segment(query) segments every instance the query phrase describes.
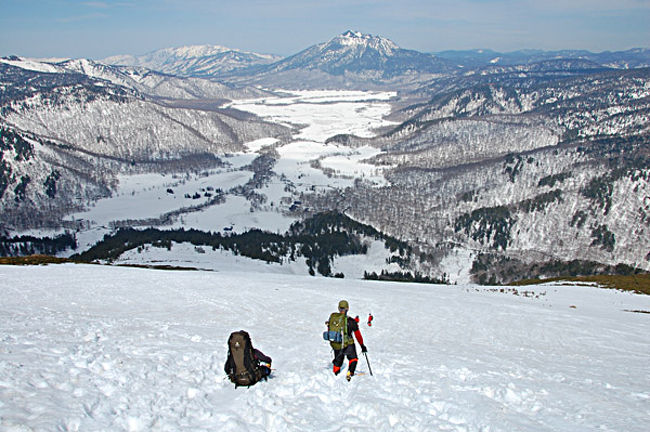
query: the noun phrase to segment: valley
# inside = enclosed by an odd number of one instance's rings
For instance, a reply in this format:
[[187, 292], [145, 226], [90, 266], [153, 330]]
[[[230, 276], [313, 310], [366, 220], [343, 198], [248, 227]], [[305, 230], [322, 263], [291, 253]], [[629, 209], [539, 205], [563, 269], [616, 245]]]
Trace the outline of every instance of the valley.
[[[261, 56], [230, 56], [224, 47], [192, 47], [164, 50], [142, 58], [115, 57], [105, 63], [84, 59], [49, 62], [10, 56], [0, 61], [2, 152], [0, 187], [2, 248], [9, 256], [37, 252], [56, 243], [61, 256], [78, 255], [128, 229], [183, 230], [199, 230], [206, 235], [243, 235], [260, 230], [294, 243], [293, 224], [328, 220], [308, 235], [344, 233], [352, 243], [342, 248], [318, 244], [319, 256], [304, 255], [305, 266], [295, 266], [295, 255], [279, 257], [261, 267], [282, 271], [358, 277], [366, 272], [419, 275], [450, 283], [506, 283], [528, 278], [609, 272], [629, 274], [650, 269], [650, 187], [649, 154], [650, 72], [646, 49], [596, 55], [579, 52], [519, 52], [490, 59], [478, 52], [429, 54], [403, 49], [387, 38], [347, 32], [284, 59]], [[174, 243], [165, 252], [151, 246], [158, 241], [151, 239], [152, 244], [126, 250], [125, 263], [165, 262], [187, 267], [206, 260], [205, 250]], [[382, 247], [354, 223], [374, 228], [385, 239]], [[257, 250], [237, 260], [256, 259], [269, 251]], [[336, 262], [355, 261], [354, 269], [340, 270]], [[223, 257], [217, 250], [210, 268], [218, 268]], [[362, 254], [336, 253], [357, 249], [357, 243], [366, 245]]]
[[[254, 113], [266, 121], [276, 122], [295, 130], [295, 137], [283, 143], [272, 137], [263, 138], [243, 144], [241, 152], [226, 154], [220, 157], [223, 166], [194, 173], [150, 174], [123, 175], [119, 177], [115, 192], [111, 196], [99, 200], [87, 211], [74, 213], [66, 218], [90, 228], [79, 233], [78, 237], [83, 239], [80, 249], [89, 247], [116, 228], [122, 226], [157, 226], [169, 228], [192, 228], [204, 231], [242, 233], [254, 228], [275, 232], [285, 232], [304, 209], [298, 202], [299, 194], [327, 190], [337, 190], [352, 186], [354, 178], [361, 177], [379, 183], [384, 181], [379, 168], [361, 162], [377, 154], [377, 150], [369, 147], [351, 148], [337, 144], [325, 144], [326, 138], [341, 132], [372, 136], [373, 129], [387, 125], [383, 118], [391, 109], [387, 101], [392, 93], [338, 92], [304, 92], [277, 98], [233, 101], [229, 107]], [[272, 155], [272, 166], [254, 167], [255, 161], [268, 154]], [[185, 257], [187, 265], [194, 257]], [[258, 184], [255, 180], [256, 175], [262, 177]]]

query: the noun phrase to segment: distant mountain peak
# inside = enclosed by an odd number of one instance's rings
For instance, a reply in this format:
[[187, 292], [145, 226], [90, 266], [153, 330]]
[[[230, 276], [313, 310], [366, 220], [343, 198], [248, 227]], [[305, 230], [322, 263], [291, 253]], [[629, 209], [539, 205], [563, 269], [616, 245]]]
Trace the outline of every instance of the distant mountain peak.
[[390, 56], [400, 49], [399, 46], [389, 39], [369, 34], [365, 34], [355, 31], [349, 30], [331, 39], [331, 40], [322, 46], [322, 51], [346, 49], [365, 50], [375, 50], [381, 55], [386, 56]]
[[266, 79], [273, 74], [297, 71], [302, 74], [317, 70], [338, 77], [346, 77], [349, 83], [355, 80], [365, 86], [372, 82], [381, 82], [385, 80], [393, 80], [399, 77], [404, 77], [408, 80], [419, 74], [429, 74], [452, 70], [455, 67], [428, 54], [400, 48], [395, 42], [383, 37], [349, 30], [322, 43], [314, 45], [292, 56], [268, 66], [264, 71]]
[[[362, 38], [364, 37], [363, 33], [350, 30], [347, 31], [340, 35], [341, 37], [345, 37]], [[364, 35], [369, 37], [371, 35]]]
[[365, 34], [361, 32], [349, 30], [335, 37], [334, 39], [352, 39], [358, 42], [366, 42], [376, 40], [390, 41], [387, 39], [380, 36], [369, 34]]

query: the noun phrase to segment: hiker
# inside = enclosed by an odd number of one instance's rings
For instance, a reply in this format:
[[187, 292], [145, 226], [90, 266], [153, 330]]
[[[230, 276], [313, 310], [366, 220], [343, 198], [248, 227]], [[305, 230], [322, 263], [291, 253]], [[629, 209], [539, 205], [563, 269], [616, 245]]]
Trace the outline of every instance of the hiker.
[[227, 359], [224, 368], [225, 372], [236, 387], [241, 386], [250, 386], [262, 379], [266, 380], [271, 372], [271, 367], [272, 359], [259, 350], [253, 347], [249, 334], [243, 330], [231, 334], [228, 340], [228, 345], [229, 349]]
[[349, 381], [354, 374], [358, 360], [355, 343], [352, 334], [354, 336], [361, 347], [362, 352], [367, 352], [357, 321], [354, 319], [348, 319], [347, 314], [349, 307], [347, 300], [341, 300], [338, 305], [338, 311], [331, 314], [327, 322], [329, 333], [335, 332], [342, 333], [338, 340], [330, 338], [330, 345], [334, 351], [333, 368], [334, 375], [339, 375], [345, 357], [347, 357], [349, 362], [346, 378]]

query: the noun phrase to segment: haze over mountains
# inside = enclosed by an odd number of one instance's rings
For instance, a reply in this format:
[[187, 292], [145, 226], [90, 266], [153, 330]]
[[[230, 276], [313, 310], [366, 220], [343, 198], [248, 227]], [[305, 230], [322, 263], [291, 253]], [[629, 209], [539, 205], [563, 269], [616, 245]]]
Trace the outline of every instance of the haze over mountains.
[[[19, 237], [26, 233], [53, 237], [67, 231], [83, 250], [120, 228], [192, 228], [191, 219], [210, 214], [219, 221], [212, 226], [197, 222], [196, 228], [213, 231], [246, 225], [238, 234], [257, 227], [281, 234], [292, 224], [334, 211], [339, 216], [314, 229], [320, 234], [344, 231], [350, 244], [371, 242], [369, 227], [383, 234], [385, 246], [403, 244], [370, 260], [370, 248], [346, 247], [325, 253], [324, 238], [305, 256], [304, 271], [332, 275], [343, 255], [355, 255], [373, 271], [410, 272], [453, 281], [468, 277], [483, 283], [498, 283], [531, 276], [550, 276], [572, 272], [599, 272], [637, 268], [650, 269], [650, 145], [650, 50], [594, 53], [576, 51], [499, 53], [487, 50], [422, 53], [401, 48], [387, 38], [349, 31], [286, 58], [208, 46], [163, 49], [143, 56], [119, 56], [97, 61], [81, 59], [50, 62], [11, 57], [0, 59], [0, 124], [2, 128], [0, 177], [1, 226], [5, 255], [34, 251], [44, 243]], [[143, 174], [153, 182], [131, 192], [157, 191], [165, 209], [142, 218], [137, 197], [128, 202], [124, 186]], [[263, 252], [284, 265], [296, 258], [285, 246], [310, 230], [301, 225]], [[100, 202], [117, 202], [118, 198], [130, 204], [122, 217], [79, 216]], [[69, 241], [58, 253], [73, 254]], [[150, 237], [140, 252], [145, 249], [159, 240]], [[192, 184], [182, 195], [175, 191]]]

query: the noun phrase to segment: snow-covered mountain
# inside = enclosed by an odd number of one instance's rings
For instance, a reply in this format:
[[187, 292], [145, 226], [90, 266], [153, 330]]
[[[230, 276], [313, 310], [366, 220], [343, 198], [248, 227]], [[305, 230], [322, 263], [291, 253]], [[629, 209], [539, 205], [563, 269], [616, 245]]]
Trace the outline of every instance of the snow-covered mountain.
[[[478, 432], [483, 431], [566, 432], [602, 430], [645, 432], [648, 418], [647, 349], [650, 342], [650, 319], [639, 311], [650, 311], [650, 297], [586, 286], [545, 285], [516, 289], [512, 287], [445, 286], [329, 279], [255, 273], [246, 268], [223, 267], [217, 272], [164, 271], [108, 266], [70, 265], [1, 266], [4, 295], [0, 296], [0, 430], [11, 432], [34, 430], [93, 431], [97, 430], [240, 431], [320, 431], [337, 430]], [[350, 316], [359, 316], [368, 362], [357, 346], [359, 374], [349, 382], [331, 372], [331, 347], [321, 336], [325, 321], [342, 298], [350, 302]], [[223, 373], [229, 333], [243, 329], [250, 333], [254, 346], [272, 358], [272, 377], [249, 388], [235, 388]], [[373, 326], [365, 324], [369, 313], [374, 314]]]
[[142, 56], [123, 55], [106, 58], [103, 63], [115, 65], [139, 66], [169, 74], [188, 77], [212, 77], [232, 82], [293, 89], [306, 88], [353, 88], [358, 89], [412, 87], [431, 77], [437, 77], [490, 66], [507, 66], [537, 64], [559, 60], [574, 61], [575, 65], [563, 67], [575, 69], [578, 61], [594, 64], [586, 67], [617, 68], [629, 69], [650, 66], [650, 50], [641, 48], [618, 52], [593, 53], [588, 51], [569, 50], [557, 51], [526, 50], [504, 53], [488, 50], [447, 51], [431, 54], [401, 48], [392, 41], [383, 37], [350, 30], [286, 58], [270, 55], [251, 53], [219, 46], [205, 45], [161, 49]]
[[168, 74], [187, 77], [218, 77], [226, 73], [231, 73], [238, 70], [269, 64], [281, 59], [279, 56], [247, 52], [216, 45], [198, 45], [173, 48], [167, 48], [154, 51], [141, 56], [125, 55], [112, 56], [101, 60], [102, 63], [127, 66], [138, 66]]
[[[114, 190], [117, 174], [121, 172], [164, 172], [220, 166], [219, 156], [231, 152], [244, 150], [244, 143], [272, 135], [278, 138], [288, 135], [287, 127], [261, 121], [250, 114], [219, 108], [223, 101], [202, 100], [202, 104], [162, 101], [139, 91], [140, 83], [120, 69], [84, 61], [74, 61], [51, 65], [28, 62], [31, 67], [26, 68], [0, 61], [0, 83], [2, 87], [0, 118], [2, 151], [0, 176], [2, 212], [2, 228], [52, 225], [60, 226], [62, 213], [75, 211]], [[204, 96], [209, 94], [211, 83], [205, 82]]]
[[429, 77], [458, 70], [454, 64], [435, 56], [401, 48], [389, 39], [353, 31], [347, 31], [327, 41], [314, 45], [296, 54], [253, 71], [242, 71], [231, 78], [236, 81], [288, 88], [293, 88], [297, 85], [309, 88], [337, 88], [368, 88], [384, 86], [389, 83], [403, 85]]
[[[58, 141], [90, 153], [139, 161], [167, 159], [194, 153], [205, 152], [219, 153], [234, 150], [245, 142], [259, 138], [261, 122], [250, 121], [250, 116], [241, 115], [221, 109], [218, 103], [209, 108], [198, 109], [178, 108], [167, 103], [163, 104], [139, 92], [135, 75], [129, 75], [104, 65], [82, 61], [74, 61], [59, 64], [66, 68], [64, 73], [40, 73], [0, 63], [4, 88], [2, 120], [11, 127], [45, 138]], [[284, 129], [278, 125], [265, 124], [271, 129], [278, 131]], [[80, 73], [68, 73], [76, 68]]]
[[298, 69], [311, 70], [320, 70], [333, 75], [357, 74], [372, 77], [392, 78], [399, 75], [413, 73], [439, 73], [454, 70], [446, 62], [431, 55], [420, 53], [416, 51], [403, 49], [390, 40], [382, 37], [348, 31], [326, 42], [311, 47], [266, 68], [271, 71], [280, 72]]
[[269, 93], [250, 87], [235, 87], [218, 81], [192, 77], [182, 77], [162, 73], [138, 66], [114, 66], [87, 59], [70, 59], [53, 62], [26, 59], [15, 56], [11, 58], [0, 58], [0, 64], [11, 66], [29, 71], [62, 74], [70, 74], [98, 80], [104, 80], [116, 85], [130, 89], [147, 96], [170, 99], [200, 99], [204, 100], [237, 99], [263, 96]]
[[428, 78], [490, 66], [506, 66], [536, 64], [558, 60], [592, 62], [594, 67], [627, 69], [650, 66], [650, 50], [641, 48], [624, 51], [593, 53], [588, 51], [570, 50], [555, 51], [525, 50], [503, 53], [489, 50], [446, 51], [434, 53], [425, 53], [401, 48], [387, 38], [350, 30], [286, 58], [272, 55], [252, 53], [215, 45], [203, 45], [161, 49], [142, 56], [120, 55], [103, 59], [102, 64], [138, 66], [168, 74], [187, 77], [211, 77], [238, 83], [243, 83], [282, 88], [355, 88], [362, 89], [413, 86]]

